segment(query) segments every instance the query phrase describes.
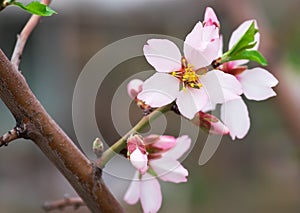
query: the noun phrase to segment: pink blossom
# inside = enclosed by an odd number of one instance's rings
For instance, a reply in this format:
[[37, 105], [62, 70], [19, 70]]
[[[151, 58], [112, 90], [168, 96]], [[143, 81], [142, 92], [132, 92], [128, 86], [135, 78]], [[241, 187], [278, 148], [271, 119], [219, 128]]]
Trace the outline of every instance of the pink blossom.
[[161, 179], [161, 180], [170, 182], [179, 183], [187, 181], [188, 172], [178, 161], [191, 146], [191, 139], [185, 135], [177, 138], [174, 143], [172, 136], [160, 136], [161, 138], [155, 135], [151, 135], [153, 136], [148, 136], [146, 140], [148, 145], [156, 143], [153, 141], [156, 141], [159, 145], [157, 146], [161, 148], [166, 152], [160, 152], [160, 157], [152, 159], [150, 157], [148, 162], [149, 166], [147, 173], [143, 174], [137, 171], [123, 199], [129, 204], [135, 204], [140, 200], [143, 209], [145, 213], [149, 212], [153, 213], [157, 212], [160, 208], [162, 201], [161, 189], [157, 178]]
[[150, 39], [144, 47], [144, 54], [148, 62], [154, 67], [157, 72], [143, 83], [143, 91], [138, 94], [138, 98], [154, 108], [163, 106], [171, 103], [175, 100], [181, 114], [191, 120], [197, 112], [202, 110], [211, 98], [216, 103], [223, 103], [230, 100], [235, 99], [242, 93], [240, 85], [234, 77], [221, 71], [215, 70], [208, 72], [204, 74], [200, 74], [199, 70], [204, 67], [210, 65], [213, 60], [217, 58], [220, 45], [219, 29], [214, 26], [203, 26], [202, 22], [198, 22], [192, 31], [187, 36], [184, 43], [184, 56], [181, 56], [180, 51], [174, 43], [165, 39]]
[[[278, 84], [278, 81], [271, 73], [264, 69], [259, 67], [251, 69], [247, 69], [247, 67], [243, 65], [249, 61], [247, 60], [238, 60], [226, 63], [221, 66], [221, 70], [236, 77], [241, 85], [245, 97], [251, 100], [261, 101], [267, 99], [276, 95], [276, 94], [272, 88]], [[250, 127], [250, 120], [248, 111], [247, 107], [242, 98], [237, 98], [237, 99], [228, 101], [222, 105], [221, 110], [221, 118], [224, 123], [229, 128], [232, 139], [245, 137]], [[254, 21], [257, 29], [257, 24], [255, 20], [249, 20], [241, 24], [233, 33], [230, 39], [229, 46], [229, 50], [237, 42], [250, 26], [253, 21]], [[257, 42], [253, 49], [258, 49], [259, 41], [259, 34], [257, 33], [255, 37], [255, 42]]]

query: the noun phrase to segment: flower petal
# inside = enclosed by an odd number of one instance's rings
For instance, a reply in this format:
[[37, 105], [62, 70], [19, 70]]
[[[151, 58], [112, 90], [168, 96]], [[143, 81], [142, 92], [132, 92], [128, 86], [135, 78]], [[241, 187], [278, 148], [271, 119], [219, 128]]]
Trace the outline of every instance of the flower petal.
[[191, 140], [189, 136], [185, 135], [182, 136], [177, 138], [176, 141], [176, 146], [167, 152], [163, 154], [163, 157], [176, 159], [177, 160], [184, 155], [184, 153], [188, 151], [191, 146]]
[[144, 138], [144, 140], [145, 144], [150, 145], [151, 143], [151, 147], [158, 149], [162, 150], [160, 151], [165, 151], [170, 149], [174, 147], [176, 144], [176, 138], [172, 136], [166, 135], [156, 136], [158, 135], [150, 135]]
[[215, 25], [217, 28], [220, 24], [219, 25], [219, 21], [214, 11], [211, 7], [207, 7], [205, 11], [204, 22], [205, 23], [204, 26], [210, 26]]
[[178, 94], [179, 90], [179, 80], [176, 78], [168, 74], [158, 73], [156, 73], [151, 77], [144, 82], [142, 92], [138, 94], [138, 99], [144, 101], [144, 102], [152, 107], [160, 107], [168, 104], [174, 101], [176, 98]]
[[147, 41], [148, 44], [144, 46], [143, 50], [146, 58], [148, 62], [149, 63], [159, 72], [168, 72], [177, 71], [181, 69], [181, 59], [182, 57], [180, 52], [177, 46], [172, 42], [166, 39], [151, 39]]
[[154, 171], [155, 171], [159, 178], [165, 181], [177, 183], [184, 182], [188, 181], [187, 180], [188, 172], [177, 160], [170, 158], [162, 157], [161, 159], [155, 160], [150, 161], [150, 165]]
[[143, 174], [147, 171], [148, 167], [147, 162], [148, 164], [148, 159], [147, 154], [143, 154], [137, 147], [132, 153], [130, 156], [130, 161], [135, 168], [142, 174]]
[[212, 61], [217, 58], [220, 46], [219, 30], [215, 26], [211, 26], [203, 27], [201, 22], [198, 22], [195, 26], [193, 30], [188, 34], [184, 43], [184, 54], [188, 62], [192, 64], [196, 70], [197, 69], [209, 65]]
[[256, 68], [248, 70], [247, 70], [237, 76], [242, 85], [245, 96], [250, 100], [254, 100], [259, 101], [267, 99], [276, 95], [272, 88], [278, 84], [278, 80], [269, 72], [266, 70], [262, 68]]
[[214, 70], [209, 72], [200, 78], [200, 80], [208, 94], [209, 101], [212, 103], [223, 103], [227, 101], [233, 100], [239, 97], [242, 93], [242, 89], [241, 85], [237, 79], [232, 75], [216, 70]]
[[[243, 22], [232, 34], [229, 43], [229, 50], [237, 43], [246, 32], [252, 23], [253, 21], [255, 22], [255, 26], [258, 30], [258, 26], [256, 20], [246, 20], [248, 21]], [[260, 35], [259, 32], [255, 34], [254, 41], [257, 42], [255, 46], [251, 49], [256, 50], [257, 50], [259, 46], [260, 39]], [[240, 65], [245, 64], [249, 62], [249, 60], [239, 60], [235, 61], [235, 63], [236, 65]]]
[[227, 102], [221, 106], [221, 118], [225, 124], [229, 129], [231, 138], [234, 140], [235, 138], [236, 137], [240, 139], [244, 137], [247, 133], [250, 127], [250, 120], [247, 107], [242, 98], [238, 98], [238, 99]]
[[141, 190], [140, 199], [141, 203], [144, 213], [156, 213], [160, 209], [162, 202], [162, 197], [160, 185], [157, 179], [147, 173], [146, 174], [142, 176], [141, 185]]
[[139, 173], [137, 172], [136, 172], [132, 181], [124, 196], [124, 201], [129, 204], [133, 205], [133, 204], [137, 203], [140, 197], [140, 181], [138, 181], [137, 182]]
[[127, 91], [129, 96], [133, 99], [135, 99], [137, 96], [142, 90], [143, 81], [139, 79], [134, 79], [130, 81], [127, 86]]
[[207, 96], [206, 91], [202, 88], [198, 89], [188, 88], [187, 88], [180, 91], [176, 101], [176, 103], [181, 114], [187, 118], [192, 119], [198, 111], [200, 111], [206, 104], [208, 99]]

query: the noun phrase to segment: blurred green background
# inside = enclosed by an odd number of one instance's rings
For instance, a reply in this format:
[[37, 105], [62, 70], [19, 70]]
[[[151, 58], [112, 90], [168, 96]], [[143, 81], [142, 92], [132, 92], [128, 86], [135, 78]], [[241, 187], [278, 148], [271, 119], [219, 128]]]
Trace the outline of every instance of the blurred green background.
[[[279, 78], [280, 84], [276, 89], [278, 96], [262, 102], [247, 101], [252, 123], [248, 135], [242, 140], [231, 141], [230, 137], [223, 137], [221, 145], [211, 160], [204, 166], [198, 166], [198, 159], [206, 138], [206, 133], [200, 132], [196, 145], [183, 163], [190, 173], [188, 183], [183, 184], [161, 183], [164, 201], [160, 212], [246, 212], [300, 212], [300, 121], [299, 117], [300, 105], [300, 47], [299, 0], [272, 1], [268, 0], [230, 0], [226, 1], [174, 0], [124, 0], [64, 1], [54, 0], [52, 6], [59, 14], [49, 18], [44, 18], [34, 31], [26, 46], [20, 67], [31, 88], [50, 114], [75, 142], [76, 140], [72, 122], [72, 96], [76, 81], [82, 69], [92, 56], [107, 45], [120, 39], [139, 34], [162, 34], [184, 39], [197, 21], [202, 20], [206, 6], [213, 6], [221, 22], [224, 41], [228, 40], [231, 32], [243, 21], [249, 18], [257, 18], [262, 33], [261, 40], [262, 51], [270, 62], [269, 69]], [[16, 213], [21, 212], [43, 212], [41, 205], [44, 201], [60, 199], [66, 193], [72, 196], [76, 194], [64, 178], [35, 145], [31, 141], [20, 140], [0, 149], [0, 212]], [[110, 103], [118, 85], [131, 76], [142, 71], [151, 69], [143, 57], [139, 57], [120, 64], [105, 81], [98, 94], [96, 108], [96, 115], [101, 133], [107, 141], [112, 142], [120, 137], [114, 127], [111, 118]], [[11, 55], [18, 34], [30, 16], [17, 8], [8, 8], [0, 13], [0, 46], [7, 55]], [[129, 182], [115, 179], [106, 174], [105, 180], [121, 202]], [[14, 119], [4, 105], [0, 102], [0, 133], [4, 133], [14, 126]], [[179, 121], [175, 115], [169, 113], [168, 120], [172, 125], [168, 126], [167, 133], [177, 135], [179, 126], [174, 121]], [[142, 115], [133, 104], [130, 110], [131, 123], [135, 123]], [[140, 205], [130, 206], [124, 204], [128, 212], [141, 212]], [[89, 212], [83, 207], [76, 212]], [[64, 212], [73, 212], [73, 208], [67, 208]], [[93, 142], [86, 140], [87, 146]]]

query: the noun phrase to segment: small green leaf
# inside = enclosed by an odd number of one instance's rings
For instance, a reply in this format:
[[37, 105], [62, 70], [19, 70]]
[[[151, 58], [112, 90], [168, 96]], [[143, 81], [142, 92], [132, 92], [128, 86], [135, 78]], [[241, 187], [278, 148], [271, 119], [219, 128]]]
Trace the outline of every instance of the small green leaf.
[[255, 28], [255, 22], [253, 21], [248, 29], [238, 42], [227, 52], [229, 55], [233, 55], [241, 51], [252, 48], [254, 47], [256, 43], [255, 40], [255, 35], [258, 31], [259, 30]]
[[245, 59], [257, 62], [258, 63], [263, 66], [267, 66], [267, 61], [264, 57], [259, 51], [253, 50], [246, 50], [242, 52], [230, 57], [231, 60], [236, 60]]
[[253, 21], [248, 29], [238, 42], [227, 52], [223, 54], [221, 61], [221, 63], [224, 63], [235, 60], [239, 60], [244, 59], [254, 61], [264, 66], [268, 65], [267, 64], [267, 60], [264, 57], [259, 51], [255, 50], [251, 50], [256, 44], [255, 40], [255, 36], [258, 31], [259, 30], [255, 28], [255, 22]]
[[53, 10], [49, 7], [46, 5], [36, 1], [34, 1], [26, 5], [26, 6], [19, 2], [13, 2], [12, 4], [21, 8], [25, 10], [30, 13], [41, 16], [50, 16], [54, 14], [57, 14], [57, 12]]

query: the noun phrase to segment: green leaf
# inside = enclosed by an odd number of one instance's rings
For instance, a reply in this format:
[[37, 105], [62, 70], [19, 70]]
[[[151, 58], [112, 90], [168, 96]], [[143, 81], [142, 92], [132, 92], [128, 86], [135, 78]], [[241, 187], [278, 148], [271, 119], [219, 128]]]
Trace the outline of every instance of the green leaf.
[[19, 2], [12, 2], [12, 4], [21, 8], [30, 13], [41, 16], [50, 16], [54, 14], [57, 14], [57, 12], [53, 10], [49, 7], [46, 5], [36, 1], [34, 1], [26, 5], [26, 6]]
[[235, 45], [227, 52], [223, 54], [221, 61], [221, 63], [229, 62], [229, 61], [245, 59], [248, 60], [255, 61], [260, 64], [264, 66], [268, 65], [267, 64], [267, 60], [264, 57], [259, 51], [255, 50], [250, 50], [256, 45], [255, 38], [256, 33], [258, 33], [258, 29], [255, 28], [255, 22], [253, 21], [248, 29], [245, 33]]
[[246, 59], [249, 60], [254, 61], [258, 63], [263, 66], [267, 66], [267, 61], [264, 57], [259, 51], [253, 50], [246, 50], [242, 52], [230, 57], [231, 61], [234, 60]]
[[253, 21], [248, 29], [245, 33], [240, 39], [228, 52], [229, 55], [233, 55], [239, 52], [244, 50], [249, 49], [255, 46], [256, 42], [255, 41], [255, 35], [258, 31], [259, 30], [255, 28], [255, 22]]

